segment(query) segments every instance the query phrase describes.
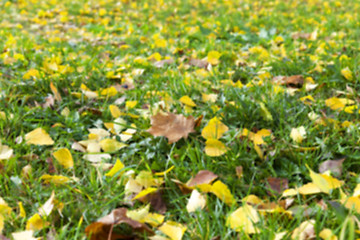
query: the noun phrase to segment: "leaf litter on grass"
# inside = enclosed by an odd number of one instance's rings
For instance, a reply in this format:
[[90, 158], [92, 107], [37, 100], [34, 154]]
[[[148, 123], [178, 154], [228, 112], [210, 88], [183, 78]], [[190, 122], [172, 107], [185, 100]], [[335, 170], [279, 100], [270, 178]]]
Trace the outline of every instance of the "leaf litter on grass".
[[95, 2], [45, 0], [41, 1], [5, 1], [0, 3], [0, 34], [6, 37], [0, 39], [0, 186], [0, 238], [27, 239], [52, 238], [81, 239], [86, 236], [90, 239], [217, 239], [228, 238], [251, 239], [349, 239], [360, 234], [358, 215], [360, 211], [358, 139], [359, 117], [357, 93], [359, 76], [356, 31], [360, 5], [351, 1], [310, 1], [306, 2], [252, 1], [147, 1], [107, 0]]

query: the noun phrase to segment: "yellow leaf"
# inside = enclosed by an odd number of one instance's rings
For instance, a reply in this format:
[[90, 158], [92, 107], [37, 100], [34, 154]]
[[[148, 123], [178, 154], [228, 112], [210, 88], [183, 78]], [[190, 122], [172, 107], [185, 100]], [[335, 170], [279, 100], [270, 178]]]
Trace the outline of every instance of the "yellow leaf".
[[10, 214], [12, 210], [4, 200], [0, 197], [0, 215], [8, 215]]
[[241, 207], [236, 210], [227, 218], [226, 225], [229, 226], [236, 231], [240, 232], [243, 231], [248, 234], [252, 234], [257, 232], [259, 231], [254, 225], [254, 223], [256, 223], [260, 221], [257, 211], [250, 205], [246, 204], [242, 207]]
[[216, 139], [207, 139], [205, 149], [205, 153], [209, 156], [213, 157], [220, 156], [227, 152], [228, 149], [227, 148], [222, 142]]
[[355, 210], [358, 213], [360, 213], [360, 198], [358, 197], [356, 197], [352, 196], [346, 199], [340, 201], [345, 205], [346, 208]]
[[10, 148], [6, 145], [2, 145], [0, 142], [0, 160], [5, 160], [11, 158], [11, 157], [13, 154], [13, 149]]
[[63, 166], [66, 168], [72, 168], [74, 165], [73, 158], [70, 152], [67, 148], [62, 148], [53, 153], [53, 155], [58, 162]]
[[138, 209], [127, 211], [126, 214], [127, 217], [139, 222], [144, 223], [144, 221], [145, 217], [149, 214], [150, 206], [150, 204], [147, 205]]
[[221, 138], [224, 133], [228, 131], [228, 127], [224, 124], [216, 117], [215, 117], [208, 121], [208, 125], [204, 127], [202, 131], [202, 136], [206, 139], [217, 139]]
[[338, 188], [342, 186], [343, 184], [344, 183], [334, 178], [325, 174], [318, 174], [314, 172], [306, 165], [310, 173], [310, 176], [314, 184], [323, 192], [329, 194], [332, 189]]
[[341, 70], [341, 72], [342, 76], [348, 80], [351, 80], [349, 81], [353, 80], [353, 76], [351, 70], [350, 71], [349, 67], [347, 67]]
[[154, 227], [156, 227], [161, 224], [163, 223], [165, 217], [163, 215], [155, 213], [149, 213], [143, 220], [144, 222], [149, 224]]
[[100, 145], [104, 152], [114, 152], [119, 150], [127, 146], [128, 145], [117, 141], [114, 139], [107, 138], [100, 141]]
[[29, 218], [26, 224], [26, 230], [31, 230], [36, 231], [40, 230], [46, 226], [50, 224], [46, 222], [41, 218], [41, 216], [40, 215], [36, 213], [37, 214], [33, 215], [30, 219]]
[[168, 221], [166, 222], [158, 228], [158, 229], [169, 237], [170, 237], [171, 240], [181, 240], [186, 230], [186, 227], [176, 222], [170, 221]]
[[260, 102], [259, 105], [260, 105], [261, 115], [263, 116], [264, 120], [269, 121], [273, 121], [273, 118], [271, 114], [263, 102]]
[[141, 198], [147, 195], [157, 191], [159, 189], [151, 187], [150, 187], [148, 188], [143, 190], [139, 193], [132, 199], [133, 201], [137, 199]]
[[258, 205], [262, 203], [263, 202], [260, 198], [255, 195], [249, 194], [251, 195], [249, 195], [242, 199], [242, 201], [253, 205]]
[[218, 95], [216, 94], [208, 94], [202, 93], [202, 101], [206, 103], [206, 102], [210, 102], [212, 103], [216, 102]]
[[303, 187], [298, 188], [298, 192], [303, 195], [307, 195], [319, 193], [322, 191], [316, 184], [312, 183], [309, 183], [302, 186]]
[[297, 143], [301, 143], [306, 137], [306, 131], [304, 127], [305, 126], [301, 126], [297, 128], [292, 128], [290, 135], [290, 136], [293, 140], [294, 141]]
[[23, 75], [23, 79], [25, 80], [29, 80], [32, 77], [36, 79], [40, 77], [39, 71], [35, 69], [31, 69], [29, 70]]
[[171, 167], [166, 170], [162, 172], [155, 173], [154, 175], [157, 176], [163, 176], [170, 172], [171, 170], [175, 168], [175, 166], [173, 166]]
[[202, 209], [205, 207], [206, 203], [206, 198], [200, 193], [195, 189], [196, 190], [193, 190], [187, 204], [186, 208], [189, 213], [191, 212], [195, 212], [198, 209]]
[[25, 135], [25, 139], [27, 144], [42, 145], [53, 145], [54, 143], [54, 142], [49, 135], [44, 129], [40, 128], [36, 128], [36, 129], [30, 132]]
[[231, 205], [235, 203], [235, 200], [228, 187], [223, 183], [219, 180], [212, 185], [211, 189], [211, 193], [215, 194], [218, 198], [225, 202], [226, 204]]
[[59, 102], [62, 100], [61, 96], [58, 91], [57, 89], [51, 81], [50, 83], [50, 87], [52, 92], [53, 92], [55, 100]]
[[4, 215], [0, 215], [0, 233], [2, 233], [4, 226], [4, 222], [5, 220], [3, 216]]
[[124, 168], [124, 164], [118, 159], [117, 159], [115, 164], [110, 170], [110, 171], [105, 174], [105, 176], [110, 177], [114, 176], [114, 175], [122, 169]]
[[211, 65], [215, 65], [219, 64], [220, 60], [219, 62], [219, 59], [221, 55], [219, 52], [215, 51], [210, 51], [207, 56], [207, 60]]
[[117, 118], [121, 116], [122, 114], [119, 108], [115, 105], [109, 105], [109, 107], [111, 114], [113, 118]]
[[102, 91], [101, 89], [100, 95], [108, 97], [112, 97], [116, 95], [118, 92], [115, 87], [111, 86], [111, 87], [103, 89]]
[[57, 175], [53, 175], [45, 174], [40, 177], [40, 179], [44, 181], [45, 184], [52, 183], [56, 185], [64, 184], [70, 182], [70, 178], [69, 178], [65, 176]]
[[337, 237], [330, 229], [326, 228], [324, 229], [319, 233], [319, 237], [323, 239], [324, 240], [335, 240], [339, 239]]
[[19, 210], [19, 216], [23, 218], [27, 217], [26, 216], [26, 213], [24, 208], [22, 202], [18, 202]]
[[189, 96], [186, 95], [182, 97], [179, 99], [180, 102], [190, 107], [195, 107], [196, 105], [194, 102]]
[[326, 106], [330, 107], [333, 110], [343, 110], [346, 105], [349, 104], [351, 105], [354, 104], [354, 101], [350, 99], [345, 98], [341, 98], [333, 97], [326, 100], [325, 101]]
[[125, 105], [127, 109], [131, 109], [135, 107], [137, 105], [138, 101], [126, 101]]

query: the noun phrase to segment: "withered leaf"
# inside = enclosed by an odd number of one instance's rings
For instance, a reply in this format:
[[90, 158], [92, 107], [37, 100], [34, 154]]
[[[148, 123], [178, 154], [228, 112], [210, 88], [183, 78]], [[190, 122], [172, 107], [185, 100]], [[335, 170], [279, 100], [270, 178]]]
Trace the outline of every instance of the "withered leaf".
[[174, 61], [171, 57], [170, 59], [166, 59], [155, 62], [153, 65], [158, 68], [162, 68], [166, 65], [169, 65], [174, 63]]
[[277, 84], [284, 85], [285, 85], [288, 87], [301, 88], [304, 83], [304, 79], [302, 75], [295, 75], [291, 76], [277, 76], [273, 78], [273, 82]]
[[209, 64], [207, 61], [198, 59], [190, 59], [188, 63], [189, 65], [201, 68], [205, 68], [206, 69]]
[[190, 187], [194, 187], [201, 184], [209, 184], [217, 178], [218, 176], [212, 172], [207, 170], [202, 170], [198, 172], [196, 176], [187, 183], [187, 186]]
[[46, 161], [48, 165], [48, 173], [53, 174], [57, 172], [54, 165], [53, 160], [51, 157], [48, 157], [46, 160]]
[[148, 195], [149, 201], [152, 208], [156, 211], [162, 214], [164, 214], [167, 210], [167, 208], [164, 199], [163, 199], [161, 190], [160, 190]]
[[101, 218], [96, 222], [93, 223], [86, 227], [85, 232], [88, 237], [90, 237], [90, 240], [94, 240], [123, 239], [132, 239], [133, 236], [123, 235], [116, 234], [112, 233], [113, 226], [118, 225], [124, 223], [130, 226], [134, 230], [142, 232], [146, 231], [151, 234], [153, 233], [151, 229], [144, 224], [137, 221], [131, 219], [126, 216], [127, 208], [117, 208], [119, 209], [114, 209], [111, 213]]
[[322, 173], [327, 172], [325, 171], [329, 170], [333, 173], [337, 175], [341, 175], [342, 173], [342, 165], [346, 158], [345, 157], [337, 160], [329, 160], [322, 162], [319, 166], [319, 172]]
[[267, 181], [270, 187], [275, 193], [280, 194], [286, 189], [288, 189], [288, 179], [283, 178], [269, 177], [268, 176]]
[[163, 113], [160, 112], [155, 115], [151, 117], [151, 127], [147, 131], [154, 136], [163, 136], [167, 137], [170, 144], [178, 141], [182, 138], [187, 138], [190, 133], [194, 132], [195, 120], [193, 116], [186, 117], [181, 114]]

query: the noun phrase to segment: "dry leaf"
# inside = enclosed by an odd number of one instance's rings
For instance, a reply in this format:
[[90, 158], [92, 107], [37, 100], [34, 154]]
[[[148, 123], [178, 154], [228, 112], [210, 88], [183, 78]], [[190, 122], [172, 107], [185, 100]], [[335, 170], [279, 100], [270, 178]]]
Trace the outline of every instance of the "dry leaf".
[[207, 68], [209, 64], [208, 62], [204, 60], [194, 59], [190, 59], [188, 63], [189, 65], [201, 68], [203, 68], [207, 69]]
[[12, 149], [6, 145], [2, 145], [0, 142], [0, 160], [5, 160], [11, 158], [13, 154], [13, 149]]
[[306, 137], [306, 131], [304, 127], [305, 126], [301, 126], [297, 128], [292, 128], [291, 131], [290, 136], [293, 140], [294, 141], [297, 143], [301, 143]]
[[211, 187], [211, 193], [215, 194], [219, 199], [223, 201], [230, 206], [235, 203], [235, 200], [228, 187], [223, 183], [219, 180], [218, 179]]
[[38, 211], [39, 211], [39, 215], [42, 216], [49, 216], [52, 211], [54, 207], [55, 192], [53, 190], [52, 193], [50, 197], [44, 204], [44, 205], [40, 207]]
[[278, 194], [281, 194], [284, 190], [288, 188], [288, 179], [284, 178], [267, 177], [267, 181], [271, 189]]
[[162, 68], [166, 65], [169, 65], [174, 63], [174, 61], [171, 57], [170, 59], [161, 60], [154, 63], [153, 64], [154, 66], [158, 68]]
[[151, 117], [151, 127], [147, 131], [154, 136], [163, 136], [167, 137], [170, 144], [178, 141], [182, 138], [187, 138], [190, 133], [194, 132], [195, 120], [193, 116], [186, 117], [181, 114], [165, 113], [160, 113], [159, 113]]
[[304, 79], [302, 75], [295, 75], [291, 76], [277, 76], [273, 78], [273, 82], [277, 84], [283, 85], [287, 85], [287, 87], [301, 88], [304, 83]]
[[301, 223], [299, 227], [294, 230], [292, 235], [291, 238], [294, 239], [299, 240], [303, 240], [312, 239], [316, 237], [315, 232], [314, 225], [315, 227], [315, 221], [311, 219], [312, 220], [308, 220]]
[[115, 174], [125, 167], [125, 165], [118, 159], [117, 159], [115, 164], [110, 170], [110, 171], [105, 174], [105, 176], [110, 177], [114, 176]]
[[321, 189], [322, 192], [329, 194], [331, 190], [337, 188], [341, 187], [344, 183], [345, 182], [340, 181], [337, 179], [325, 174], [318, 174], [313, 171], [306, 165], [310, 173], [310, 176], [314, 184]]
[[32, 230], [26, 230], [28, 231], [24, 231], [13, 233], [12, 232], [12, 236], [14, 240], [37, 240], [40, 238], [35, 238], [33, 237], [34, 231]]
[[109, 214], [101, 218], [96, 222], [93, 223], [86, 227], [85, 232], [88, 237], [90, 236], [90, 240], [94, 240], [123, 239], [123, 237], [131, 237], [127, 235], [123, 235], [112, 233], [112, 226], [117, 225], [124, 223], [128, 225], [136, 231], [146, 231], [152, 234], [152, 231], [144, 224], [137, 221], [131, 219], [126, 216], [127, 210], [126, 208], [119, 208], [114, 210]]
[[194, 187], [201, 184], [209, 184], [215, 180], [218, 176], [212, 172], [207, 170], [202, 170], [198, 172], [195, 177], [190, 180], [189, 181], [186, 185], [189, 187]]
[[27, 144], [42, 145], [53, 145], [54, 143], [54, 142], [49, 135], [44, 129], [40, 128], [36, 128], [36, 129], [30, 132], [25, 135], [25, 139]]
[[206, 139], [217, 139], [221, 138], [224, 133], [228, 131], [228, 127], [224, 124], [216, 117], [215, 117], [208, 121], [208, 125], [204, 127], [202, 131], [202, 136]]
[[204, 208], [206, 204], [206, 200], [205, 196], [204, 196], [195, 189], [196, 190], [193, 190], [187, 204], [186, 208], [189, 213], [191, 212], [195, 212], [198, 208], [202, 209]]
[[339, 177], [342, 173], [342, 165], [346, 158], [341, 158], [343, 159], [335, 160], [329, 160], [322, 162], [319, 166], [319, 172], [322, 173], [323, 173], [329, 170], [333, 173], [339, 175]]

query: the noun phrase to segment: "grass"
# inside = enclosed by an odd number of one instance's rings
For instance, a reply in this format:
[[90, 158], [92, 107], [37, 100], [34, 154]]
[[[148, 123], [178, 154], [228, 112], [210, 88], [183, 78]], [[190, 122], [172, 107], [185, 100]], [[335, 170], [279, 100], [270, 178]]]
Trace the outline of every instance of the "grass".
[[[114, 209], [124, 207], [133, 210], [146, 204], [136, 201], [130, 206], [125, 200], [126, 172], [133, 170], [136, 177], [141, 171], [161, 172], [173, 166], [173, 170], [166, 174], [161, 188], [167, 208], [164, 219], [180, 223], [188, 228], [182, 239], [274, 239], [276, 233], [286, 232], [284, 239], [290, 239], [293, 232], [303, 221], [315, 219], [314, 234], [318, 237], [323, 229], [328, 228], [341, 239], [350, 239], [359, 233], [358, 226], [351, 228], [360, 211], [340, 201], [352, 196], [355, 186], [360, 183], [359, 114], [356, 108], [351, 114], [343, 108], [332, 109], [325, 101], [332, 97], [352, 99], [357, 108], [359, 96], [359, 4], [355, 1], [264, 1], [144, 1], [71, 1], [0, 1], [0, 105], [0, 111], [7, 117], [0, 118], [0, 142], [14, 150], [12, 157], [0, 161], [0, 196], [12, 210], [10, 214], [0, 212], [5, 219], [3, 235], [10, 238], [12, 233], [26, 230], [28, 221], [49, 198], [53, 190], [58, 206], [43, 220], [49, 224], [35, 230], [34, 236], [46, 239], [86, 239], [85, 228]], [[279, 203], [285, 199], [281, 194], [269, 194], [268, 176], [287, 179], [291, 188], [299, 187], [312, 181], [306, 164], [316, 172], [322, 161], [346, 157], [340, 179], [344, 181], [341, 191], [335, 188], [328, 194], [294, 195], [290, 216], [280, 211], [260, 216], [258, 233], [250, 234], [240, 228], [235, 231], [226, 224], [227, 217], [242, 205], [242, 199], [252, 194], [267, 202]], [[89, 139], [89, 128], [106, 128], [104, 124], [115, 120], [108, 107], [122, 96], [126, 100], [118, 105], [127, 128], [136, 128], [136, 133], [126, 142], [128, 146], [111, 154], [111, 159], [104, 162], [113, 164], [119, 158], [126, 167], [111, 178], [104, 175], [109, 172], [83, 159], [84, 153], [72, 149], [72, 143]], [[155, 137], [145, 131], [151, 127], [149, 116], [160, 101], [169, 98], [169, 112], [203, 118], [200, 126], [188, 137], [170, 145], [165, 137]], [[190, 195], [182, 193], [173, 178], [185, 183], [201, 170], [211, 170], [229, 189], [237, 202], [229, 206], [212, 194], [207, 194], [206, 208], [189, 214], [185, 209]], [[212, 157], [204, 154], [205, 140], [201, 135], [202, 128], [216, 115], [229, 129], [220, 140], [230, 149], [222, 156]], [[286, 85], [278, 86], [272, 80], [275, 76], [301, 75], [305, 78], [312, 78], [318, 86], [309, 92], [303, 87], [290, 94]], [[52, 146], [27, 145], [23, 136], [38, 127], [44, 128], [55, 142]], [[261, 129], [270, 129], [272, 136], [264, 138], [265, 144], [260, 146], [265, 157], [260, 156], [254, 143], [246, 137], [239, 137], [244, 128], [254, 132]], [[220, 52], [219, 62], [207, 70], [187, 64], [190, 58], [205, 59], [210, 51]], [[74, 159], [74, 167], [66, 170], [51, 154], [58, 148], [69, 148]], [[66, 184], [46, 184], [40, 178], [45, 174], [60, 175], [78, 179]], [[157, 69], [149, 57], [156, 53], [174, 59], [173, 63]], [[302, 126], [306, 129], [306, 138], [299, 144], [290, 137], [291, 129]], [[43, 107], [47, 97], [54, 94], [49, 86], [51, 82], [63, 98], [49, 107]], [[103, 89], [123, 83], [122, 90], [112, 95], [102, 94]], [[198, 105], [191, 109], [186, 108], [179, 100], [185, 94]], [[81, 89], [82, 83], [99, 96], [90, 100]], [[204, 94], [218, 94], [215, 102], [201, 101]], [[309, 113], [315, 113], [322, 117], [322, 122], [309, 120]], [[299, 99], [309, 95], [315, 99], [311, 104], [305, 104]], [[296, 39], [292, 36], [298, 32], [315, 34]], [[264, 104], [273, 120], [267, 120], [260, 103]], [[27, 216], [19, 216], [19, 201], [23, 204]], [[353, 78], [346, 78], [342, 70], [349, 67]], [[235, 169], [242, 165], [243, 175], [238, 179]], [[39, 73], [26, 77], [29, 69], [36, 69]], [[134, 108], [125, 107], [131, 101], [138, 101]], [[165, 236], [157, 227], [151, 227], [157, 234]], [[30, 173], [23, 174], [25, 166], [32, 169]], [[132, 231], [121, 225], [117, 230]], [[237, 81], [242, 87], [234, 86]], [[149, 238], [140, 234], [140, 238]]]

